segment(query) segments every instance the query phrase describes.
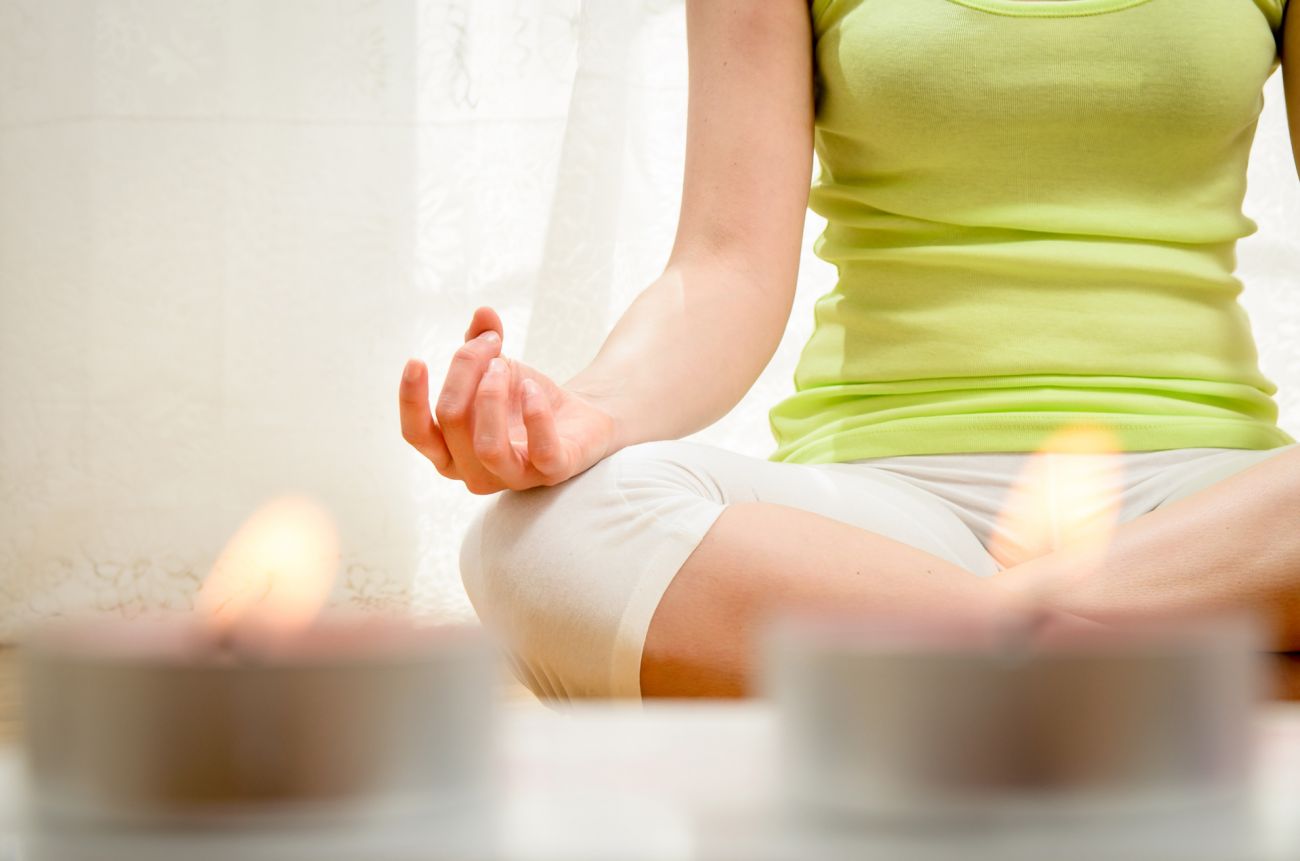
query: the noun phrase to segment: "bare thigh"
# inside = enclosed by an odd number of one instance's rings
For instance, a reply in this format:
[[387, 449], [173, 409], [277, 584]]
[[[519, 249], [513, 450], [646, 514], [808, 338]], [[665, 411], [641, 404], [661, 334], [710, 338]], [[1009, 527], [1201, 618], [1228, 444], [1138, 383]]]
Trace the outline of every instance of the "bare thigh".
[[724, 507], [663, 592], [645, 636], [640, 672], [641, 696], [740, 696], [755, 689], [763, 626], [779, 611], [794, 607], [847, 608], [886, 615], [902, 612], [966, 616], [985, 607], [992, 596], [976, 575], [992, 575], [997, 566], [967, 526], [938, 497], [897, 477], [865, 466], [844, 464], [810, 465], [779, 463], [704, 448], [674, 453], [689, 460], [703, 486], [711, 487]]

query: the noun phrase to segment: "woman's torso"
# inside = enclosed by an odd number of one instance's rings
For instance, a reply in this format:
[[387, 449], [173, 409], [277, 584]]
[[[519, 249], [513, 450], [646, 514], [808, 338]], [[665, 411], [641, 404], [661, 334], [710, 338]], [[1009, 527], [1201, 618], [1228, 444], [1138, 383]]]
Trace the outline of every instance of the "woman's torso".
[[809, 206], [828, 221], [813, 250], [838, 268], [838, 285], [816, 302], [815, 328], [795, 371], [796, 392], [769, 412], [778, 447], [770, 459], [810, 462], [941, 452], [1032, 450], [1062, 424], [1097, 423], [1114, 430], [1123, 449], [1144, 450], [1198, 446], [1269, 448], [1295, 441], [1276, 426], [1275, 386], [1261, 372], [1235, 275], [1236, 242], [1257, 228], [1241, 211], [1249, 152], [1263, 102], [1262, 85], [1275, 70], [1283, 0], [814, 0], [818, 174]]

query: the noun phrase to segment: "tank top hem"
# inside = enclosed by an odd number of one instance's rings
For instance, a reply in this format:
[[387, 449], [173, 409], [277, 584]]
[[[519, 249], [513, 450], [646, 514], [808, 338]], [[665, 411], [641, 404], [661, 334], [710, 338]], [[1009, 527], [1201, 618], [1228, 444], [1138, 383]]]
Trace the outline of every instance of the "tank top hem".
[[[1040, 449], [1052, 434], [1073, 423], [1056, 416], [1035, 420], [1023, 415], [1001, 417], [948, 416], [892, 422], [887, 426], [844, 428], [827, 427], [822, 433], [799, 438], [798, 445], [777, 448], [767, 459], [771, 461], [812, 464], [842, 462], [869, 458], [918, 454], [950, 454], [984, 452], [1032, 452]], [[1296, 443], [1296, 439], [1279, 426], [1249, 421], [1166, 421], [1124, 422], [1091, 415], [1078, 417], [1078, 424], [1100, 425], [1113, 433], [1120, 451], [1150, 451], [1186, 448], [1271, 449]]]

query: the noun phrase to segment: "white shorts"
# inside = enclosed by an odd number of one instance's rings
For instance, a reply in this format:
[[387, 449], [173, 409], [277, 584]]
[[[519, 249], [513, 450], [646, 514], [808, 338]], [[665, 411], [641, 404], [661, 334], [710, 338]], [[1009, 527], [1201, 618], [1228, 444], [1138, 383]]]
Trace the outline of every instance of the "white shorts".
[[[640, 662], [649, 623], [669, 583], [728, 503], [747, 501], [775, 503], [807, 510], [916, 546], [980, 575], [993, 575], [1005, 567], [987, 548], [1007, 545], [997, 542], [1001, 505], [1032, 453], [1010, 452], [914, 455], [815, 465], [775, 462], [688, 440], [646, 442], [624, 448], [560, 485], [496, 493], [472, 519], [459, 553], [462, 577], [470, 599], [482, 622], [499, 641], [514, 674], [540, 698], [564, 700], [585, 697], [640, 698]], [[1128, 521], [1287, 450], [1294, 444], [1267, 450], [1192, 448], [1118, 454], [1122, 468], [1119, 522]], [[1065, 457], [1088, 459], [1102, 455], [1071, 454]]]

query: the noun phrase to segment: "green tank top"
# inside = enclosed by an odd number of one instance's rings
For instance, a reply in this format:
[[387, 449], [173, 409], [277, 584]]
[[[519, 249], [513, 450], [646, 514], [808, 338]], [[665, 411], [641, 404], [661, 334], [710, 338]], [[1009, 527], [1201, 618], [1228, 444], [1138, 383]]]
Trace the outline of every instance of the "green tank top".
[[1208, 446], [1266, 450], [1296, 441], [1277, 425], [1276, 386], [1262, 374], [1235, 272], [1237, 240], [1258, 228], [1242, 211], [1248, 157], [1263, 102], [1262, 84], [1277, 69], [1285, 0], [814, 0], [817, 173], [808, 206], [828, 221], [813, 250], [838, 268], [837, 286], [815, 302], [815, 326], [794, 370], [795, 392], [768, 411], [777, 448], [768, 460], [813, 463], [909, 454], [1037, 450], [1054, 431], [1076, 424], [1102, 425], [1125, 451]]

